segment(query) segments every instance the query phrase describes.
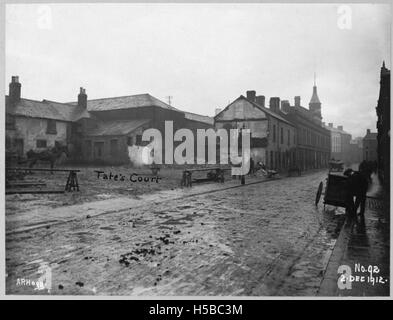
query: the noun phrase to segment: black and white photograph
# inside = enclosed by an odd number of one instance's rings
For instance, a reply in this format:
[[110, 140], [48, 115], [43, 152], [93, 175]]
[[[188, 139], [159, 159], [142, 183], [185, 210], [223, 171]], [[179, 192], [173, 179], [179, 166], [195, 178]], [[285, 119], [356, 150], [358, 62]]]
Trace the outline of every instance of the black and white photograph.
[[[6, 2], [4, 27], [3, 116], [3, 192], [5, 297], [92, 297], [167, 298], [171, 297], [286, 298], [315, 298], [390, 297], [390, 134], [391, 6], [390, 2], [358, 3], [175, 2], [68, 2]], [[165, 314], [158, 304], [149, 314]], [[230, 312], [235, 314], [241, 311], [234, 305]]]

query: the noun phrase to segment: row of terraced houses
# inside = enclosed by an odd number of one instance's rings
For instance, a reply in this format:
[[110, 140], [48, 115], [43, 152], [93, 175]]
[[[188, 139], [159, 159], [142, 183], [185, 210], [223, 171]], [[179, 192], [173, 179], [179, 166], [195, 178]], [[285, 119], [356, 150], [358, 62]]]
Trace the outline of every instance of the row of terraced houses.
[[197, 129], [233, 129], [251, 129], [251, 155], [255, 161], [260, 161], [270, 168], [284, 170], [292, 166], [298, 166], [303, 170], [326, 167], [331, 156], [331, 132], [322, 124], [321, 105], [315, 83], [308, 108], [302, 106], [300, 97], [296, 96], [292, 106], [287, 99], [281, 101], [279, 97], [271, 97], [267, 107], [264, 95], [258, 95], [252, 90], [239, 97], [222, 110], [217, 110], [214, 118], [180, 110], [148, 94], [142, 94], [89, 100], [85, 89], [81, 88], [75, 102], [62, 103], [48, 100], [37, 101], [21, 97], [21, 84], [18, 76], [13, 76], [9, 88], [9, 93], [6, 97], [6, 150], [12, 150], [23, 156], [30, 150], [40, 151], [54, 146], [56, 142], [67, 146], [70, 151], [70, 160], [76, 162], [93, 163], [122, 164], [130, 162], [128, 151], [131, 146], [145, 146], [148, 142], [142, 141], [142, 132], [149, 128], [156, 128], [164, 134], [164, 124], [167, 119], [173, 121], [175, 131], [181, 128], [189, 128], [195, 133]]

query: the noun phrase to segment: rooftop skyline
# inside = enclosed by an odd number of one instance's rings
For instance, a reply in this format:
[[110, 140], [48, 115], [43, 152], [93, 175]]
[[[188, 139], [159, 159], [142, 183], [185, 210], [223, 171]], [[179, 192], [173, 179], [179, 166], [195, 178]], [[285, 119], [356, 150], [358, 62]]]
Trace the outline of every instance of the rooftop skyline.
[[269, 97], [276, 96], [293, 104], [294, 96], [301, 96], [301, 105], [307, 108], [313, 93], [315, 74], [319, 100], [322, 104], [322, 121], [343, 126], [353, 137], [365, 135], [367, 127], [376, 132], [376, 107], [379, 90], [379, 75], [383, 59], [390, 70], [390, 5], [373, 5], [351, 4], [352, 28], [343, 30], [337, 26], [339, 4], [297, 5], [259, 4], [64, 4], [60, 5], [6, 5], [6, 93], [12, 75], [18, 75], [22, 86], [22, 97], [39, 100], [45, 99], [62, 102], [76, 101], [79, 87], [85, 87], [89, 99], [94, 99], [148, 93], [166, 103], [171, 95], [172, 106], [186, 111], [213, 116], [216, 108], [223, 108], [248, 90], [255, 90], [258, 95]]

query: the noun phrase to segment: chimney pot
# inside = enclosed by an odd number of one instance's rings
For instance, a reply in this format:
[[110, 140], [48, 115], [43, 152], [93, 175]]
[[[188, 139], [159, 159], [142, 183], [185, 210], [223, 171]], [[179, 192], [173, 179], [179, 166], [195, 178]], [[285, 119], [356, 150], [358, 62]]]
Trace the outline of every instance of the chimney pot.
[[369, 129], [367, 129], [367, 134], [370, 134], [371, 132], [371, 130]]
[[281, 103], [281, 110], [283, 110], [283, 111], [288, 113], [289, 111], [290, 113], [290, 104], [288, 100], [282, 100]]
[[339, 126], [337, 127], [338, 129], [339, 130], [343, 131], [343, 126]]
[[247, 98], [249, 100], [253, 102], [255, 102], [256, 92], [257, 91], [251, 90], [250, 90], [246, 92]]
[[328, 126], [332, 128], [333, 128], [333, 123], [328, 123]]

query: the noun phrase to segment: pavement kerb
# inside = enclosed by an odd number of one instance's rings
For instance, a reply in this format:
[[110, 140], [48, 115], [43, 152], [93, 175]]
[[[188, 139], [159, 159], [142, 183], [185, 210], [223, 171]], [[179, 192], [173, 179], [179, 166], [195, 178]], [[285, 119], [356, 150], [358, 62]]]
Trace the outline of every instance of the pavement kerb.
[[338, 279], [337, 274], [338, 268], [343, 257], [346, 249], [349, 242], [350, 236], [351, 231], [354, 225], [354, 220], [346, 218], [346, 219], [334, 246], [332, 251], [322, 278], [320, 287], [317, 293], [317, 296], [335, 296], [338, 289], [337, 282]]
[[[220, 188], [213, 190], [191, 193], [193, 194], [184, 195], [177, 197], [160, 200], [154, 201], [155, 204], [162, 203], [169, 201], [177, 200], [210, 193], [219, 192], [224, 190], [228, 190], [244, 186], [257, 184], [276, 180], [286, 178], [290, 178], [286, 176], [280, 176], [277, 178], [269, 179], [265, 179], [257, 181], [250, 182], [243, 185], [239, 185], [229, 186], [224, 188]], [[21, 233], [48, 227], [86, 219], [85, 215], [83, 218], [76, 218], [59, 221], [41, 224], [37, 226], [24, 227], [12, 230], [6, 231], [6, 235], [9, 235]], [[102, 212], [91, 216], [91, 218], [108, 214], [112, 214], [133, 209], [142, 207], [147, 204], [142, 204], [132, 207], [124, 208]], [[310, 169], [299, 177], [303, 177], [316, 172], [320, 171], [325, 169]], [[291, 177], [296, 178], [298, 177]]]

